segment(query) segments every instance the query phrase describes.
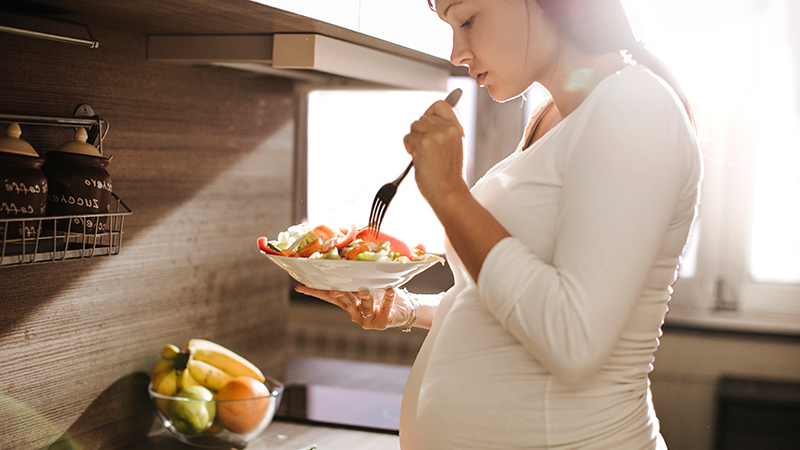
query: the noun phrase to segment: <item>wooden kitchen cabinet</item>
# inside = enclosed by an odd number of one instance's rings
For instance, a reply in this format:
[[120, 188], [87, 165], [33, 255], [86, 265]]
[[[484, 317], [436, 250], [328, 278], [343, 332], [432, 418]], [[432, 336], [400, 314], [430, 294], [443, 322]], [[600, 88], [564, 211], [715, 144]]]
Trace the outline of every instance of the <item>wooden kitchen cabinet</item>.
[[452, 31], [446, 23], [440, 20], [437, 14], [431, 10], [425, 0], [416, 0], [396, 2], [388, 2], [384, 0], [338, 0], [334, 2], [327, 0], [298, 1], [294, 0], [254, 0], [260, 3], [274, 7], [361, 33], [386, 41], [445, 59], [449, 59], [452, 43]]

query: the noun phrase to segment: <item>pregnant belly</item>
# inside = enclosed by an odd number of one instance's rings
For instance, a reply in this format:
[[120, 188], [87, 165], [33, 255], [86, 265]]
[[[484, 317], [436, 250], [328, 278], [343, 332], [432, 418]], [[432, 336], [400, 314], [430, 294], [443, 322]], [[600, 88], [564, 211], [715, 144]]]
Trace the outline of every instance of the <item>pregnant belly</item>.
[[611, 377], [604, 374], [581, 386], [566, 386], [560, 383], [509, 334], [479, 302], [457, 301], [447, 315], [433, 341], [418, 392], [405, 392], [417, 398], [415, 415], [412, 426], [400, 431], [403, 439], [413, 449], [432, 449], [451, 448], [470, 449], [559, 447], [566, 448], [602, 448], [622, 436], [629, 440], [638, 441], [646, 448], [653, 432], [648, 406], [646, 378], [640, 383], [614, 383]]

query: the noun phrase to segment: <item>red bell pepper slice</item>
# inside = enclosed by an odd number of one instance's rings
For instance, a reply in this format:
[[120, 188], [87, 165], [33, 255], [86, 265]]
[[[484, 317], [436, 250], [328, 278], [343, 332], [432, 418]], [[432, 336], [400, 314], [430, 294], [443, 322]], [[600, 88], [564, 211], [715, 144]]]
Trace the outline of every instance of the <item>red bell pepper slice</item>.
[[257, 239], [257, 243], [260, 249], [263, 253], [281, 256], [293, 257], [297, 257], [299, 256], [297, 252], [290, 250], [281, 250], [273, 246], [268, 242], [268, 238], [262, 236]]
[[258, 246], [262, 252], [269, 254], [280, 255], [280, 250], [269, 245], [267, 237], [262, 236], [257, 239]]

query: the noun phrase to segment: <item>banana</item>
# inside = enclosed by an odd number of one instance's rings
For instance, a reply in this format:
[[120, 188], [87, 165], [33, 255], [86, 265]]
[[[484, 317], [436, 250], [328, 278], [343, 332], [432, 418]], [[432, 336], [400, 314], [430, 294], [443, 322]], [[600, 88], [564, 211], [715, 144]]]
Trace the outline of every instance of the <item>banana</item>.
[[166, 360], [173, 360], [177, 355], [180, 351], [179, 347], [172, 344], [167, 344], [161, 351], [161, 357]]
[[215, 420], [209, 429], [204, 432], [204, 434], [217, 434], [225, 430], [223, 426], [217, 421]]
[[257, 379], [263, 383], [266, 379], [262, 372], [253, 364], [246, 359], [232, 351], [216, 343], [203, 339], [191, 339], [187, 344], [185, 348], [191, 353], [193, 359], [205, 362], [220, 369], [233, 377], [242, 376], [248, 376]]
[[218, 368], [206, 362], [194, 359], [191, 359], [188, 363], [187, 367], [192, 376], [201, 384], [215, 392], [219, 390], [231, 380], [235, 377]]
[[159, 375], [163, 373], [171, 370], [174, 368], [174, 364], [172, 360], [160, 359], [153, 365], [150, 374], [150, 378], [153, 382]]
[[150, 380], [154, 382], [158, 375], [174, 368], [174, 361], [180, 350], [180, 348], [172, 344], [168, 344], [160, 351], [161, 358], [153, 366], [150, 373]]
[[[151, 372], [151, 377], [153, 389], [156, 393], [166, 396], [174, 396], [183, 389], [192, 386], [201, 385], [191, 374], [187, 367], [188, 362], [192, 356], [187, 352], [179, 352], [170, 359], [160, 359], [154, 366]], [[164, 414], [168, 414], [170, 400], [158, 398], [156, 401], [158, 407]], [[171, 349], [167, 345], [162, 352], [162, 354]]]
[[158, 375], [153, 383], [153, 388], [155, 392], [167, 396], [173, 396], [179, 391], [184, 388], [197, 385], [201, 385], [201, 383], [192, 376], [188, 370], [180, 372], [176, 370], [171, 370]]
[[177, 391], [177, 376], [175, 371], [168, 371], [157, 375], [153, 381], [153, 390], [157, 393], [166, 396], [173, 396]]
[[[201, 385], [198, 381], [193, 378], [188, 370], [179, 371], [175, 370], [168, 370], [158, 375], [153, 382], [153, 390], [157, 393], [166, 396], [175, 396], [181, 389], [195, 385]], [[164, 414], [168, 414], [170, 400], [158, 398], [155, 403]]]

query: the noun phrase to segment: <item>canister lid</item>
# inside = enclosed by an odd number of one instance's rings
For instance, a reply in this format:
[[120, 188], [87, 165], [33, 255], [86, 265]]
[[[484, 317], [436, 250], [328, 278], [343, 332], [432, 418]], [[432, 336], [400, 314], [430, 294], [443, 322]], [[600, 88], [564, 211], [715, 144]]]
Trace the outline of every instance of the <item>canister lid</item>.
[[86, 143], [88, 136], [86, 131], [83, 127], [78, 127], [74, 135], [74, 140], [65, 143], [55, 149], [55, 151], [99, 157], [103, 157], [97, 148], [90, 144]]
[[20, 138], [22, 132], [18, 122], [12, 122], [8, 127], [5, 137], [0, 138], [0, 152], [4, 152], [17, 154], [36, 157], [40, 157], [38, 154], [30, 144]]

